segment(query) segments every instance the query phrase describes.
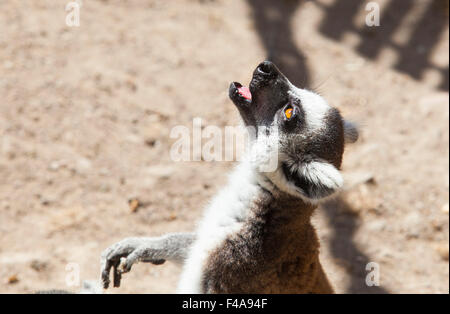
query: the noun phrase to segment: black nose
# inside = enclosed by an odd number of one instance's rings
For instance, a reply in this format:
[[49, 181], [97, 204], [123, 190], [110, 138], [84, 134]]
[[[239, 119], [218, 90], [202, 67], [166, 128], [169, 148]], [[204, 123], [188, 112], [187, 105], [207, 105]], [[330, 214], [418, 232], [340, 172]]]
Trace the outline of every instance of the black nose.
[[268, 61], [263, 61], [257, 68], [257, 72], [262, 75], [269, 76], [270, 76], [274, 75], [277, 71], [275, 66], [272, 62]]

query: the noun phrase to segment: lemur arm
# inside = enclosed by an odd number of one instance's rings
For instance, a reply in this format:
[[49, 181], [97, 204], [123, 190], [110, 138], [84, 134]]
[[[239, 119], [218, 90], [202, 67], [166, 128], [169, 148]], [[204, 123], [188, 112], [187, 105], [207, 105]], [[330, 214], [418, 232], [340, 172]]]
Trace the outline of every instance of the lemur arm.
[[110, 272], [113, 267], [113, 275], [114, 287], [119, 287], [122, 274], [130, 271], [133, 264], [141, 262], [151, 263], [157, 265], [163, 264], [167, 260], [181, 263], [187, 256], [188, 250], [191, 244], [195, 241], [196, 237], [195, 233], [172, 233], [160, 237], [150, 238], [127, 238], [112, 245], [103, 252], [101, 258], [101, 277], [104, 289], [107, 289], [110, 282]]

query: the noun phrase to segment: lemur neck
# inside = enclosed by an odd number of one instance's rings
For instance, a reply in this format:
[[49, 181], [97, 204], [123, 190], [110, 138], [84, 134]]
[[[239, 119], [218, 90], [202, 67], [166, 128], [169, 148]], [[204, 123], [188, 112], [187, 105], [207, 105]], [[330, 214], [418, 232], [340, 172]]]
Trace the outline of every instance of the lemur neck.
[[279, 189], [264, 173], [258, 172], [252, 164], [242, 163], [235, 170], [231, 175], [229, 186], [223, 194], [221, 198], [229, 200], [236, 199], [235, 206], [231, 206], [227, 211], [232, 217], [239, 217], [238, 221], [251, 220], [255, 215], [262, 219], [268, 223], [275, 221], [283, 221], [284, 226], [298, 225], [298, 227], [308, 222], [316, 206], [306, 202], [300, 198], [289, 194]]
[[240, 169], [238, 168], [234, 175], [238, 175], [238, 178], [234, 177], [231, 181], [238, 184], [232, 189], [237, 193], [236, 197], [243, 205], [242, 211], [237, 215], [233, 212], [234, 217], [240, 216], [238, 220], [242, 222], [253, 230], [260, 230], [257, 232], [263, 232], [267, 237], [274, 238], [290, 238], [292, 234], [296, 234], [311, 233], [313, 230], [310, 222], [312, 214], [317, 206], [306, 202], [300, 198], [291, 195], [279, 189], [268, 180], [265, 176], [247, 169]]
[[307, 202], [300, 198], [301, 197], [294, 196], [280, 189], [264, 174], [260, 173], [256, 173], [255, 175], [257, 183], [260, 188], [258, 194], [265, 195], [260, 198], [264, 199], [265, 205], [259, 208], [263, 211], [271, 211], [274, 216], [279, 217], [285, 217], [286, 219], [290, 218], [294, 224], [298, 220], [304, 222], [309, 222], [310, 219], [313, 212], [317, 207], [317, 205]]
[[250, 208], [254, 215], [264, 216], [267, 224], [279, 225], [284, 230], [288, 232], [295, 230], [299, 232], [310, 224], [311, 217], [317, 206], [306, 202], [299, 198], [290, 195], [277, 189], [270, 191], [263, 187], [261, 189], [254, 201], [255, 205]]

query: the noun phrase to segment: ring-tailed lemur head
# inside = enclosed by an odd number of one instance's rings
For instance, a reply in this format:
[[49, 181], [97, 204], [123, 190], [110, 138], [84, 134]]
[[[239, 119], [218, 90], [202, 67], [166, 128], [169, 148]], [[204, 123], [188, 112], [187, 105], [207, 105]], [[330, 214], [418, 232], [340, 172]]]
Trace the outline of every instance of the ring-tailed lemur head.
[[237, 107], [246, 126], [252, 127], [257, 130], [253, 146], [265, 146], [257, 151], [266, 158], [254, 159], [257, 164], [262, 160], [267, 161], [267, 157], [276, 154], [277, 160], [273, 170], [261, 174], [281, 190], [311, 202], [316, 202], [331, 195], [342, 186], [343, 180], [339, 170], [341, 163], [345, 143], [354, 143], [358, 137], [358, 131], [353, 124], [344, 120], [337, 109], [332, 107], [320, 96], [310, 91], [298, 88], [291, 84], [273, 63], [267, 61], [260, 64], [255, 70], [249, 89], [236, 82], [231, 84], [229, 92], [231, 99]]

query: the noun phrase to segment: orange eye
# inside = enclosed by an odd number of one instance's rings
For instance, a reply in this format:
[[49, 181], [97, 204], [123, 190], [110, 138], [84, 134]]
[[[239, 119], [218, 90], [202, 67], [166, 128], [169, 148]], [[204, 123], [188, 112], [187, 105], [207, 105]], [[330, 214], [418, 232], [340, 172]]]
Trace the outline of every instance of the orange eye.
[[287, 119], [290, 119], [291, 118], [293, 113], [293, 109], [291, 108], [289, 108], [285, 110], [285, 115]]

